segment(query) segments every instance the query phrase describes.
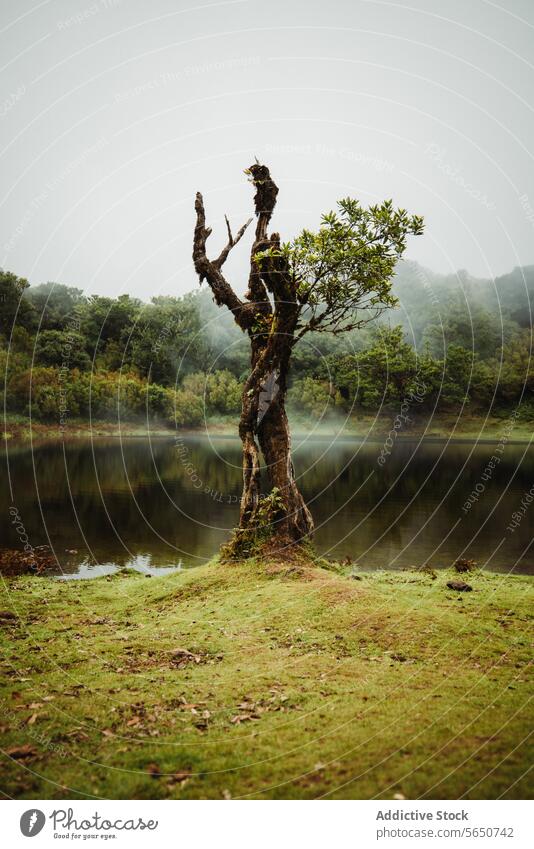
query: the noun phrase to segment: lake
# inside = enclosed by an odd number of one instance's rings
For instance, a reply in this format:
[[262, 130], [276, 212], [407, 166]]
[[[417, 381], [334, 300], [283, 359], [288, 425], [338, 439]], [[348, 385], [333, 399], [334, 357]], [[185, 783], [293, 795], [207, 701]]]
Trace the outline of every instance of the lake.
[[[2, 520], [1, 548], [20, 548], [19, 536], [10, 523], [9, 507], [16, 506], [32, 546], [50, 544], [59, 561], [58, 574], [74, 577], [89, 577], [109, 573], [126, 566], [153, 573], [199, 565], [212, 557], [237, 521], [241, 482], [240, 442], [234, 438], [182, 437], [50, 441], [32, 446], [26, 442], [7, 443], [1, 454], [4, 472], [0, 495]], [[320, 553], [335, 560], [350, 557], [360, 569], [397, 569], [429, 563], [436, 568], [449, 565], [459, 557], [469, 557], [492, 571], [534, 573], [532, 530], [533, 507], [525, 499], [534, 484], [534, 451], [525, 444], [451, 443], [436, 441], [397, 441], [381, 466], [379, 460], [382, 443], [355, 440], [315, 440], [299, 437], [294, 438], [294, 462], [300, 486], [316, 522], [315, 544]], [[510, 527], [515, 513], [517, 527]]]

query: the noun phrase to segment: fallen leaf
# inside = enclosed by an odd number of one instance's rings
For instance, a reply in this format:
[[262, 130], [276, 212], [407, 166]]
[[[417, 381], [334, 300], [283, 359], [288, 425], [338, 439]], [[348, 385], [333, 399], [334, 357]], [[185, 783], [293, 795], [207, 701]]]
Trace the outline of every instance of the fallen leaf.
[[247, 721], [258, 720], [259, 718], [258, 716], [251, 714], [238, 714], [231, 718], [230, 722], [233, 724], [240, 724]]
[[185, 657], [193, 659], [197, 656], [188, 650], [181, 648], [176, 648], [168, 651], [168, 653], [174, 656], [179, 657]]
[[18, 616], [12, 612], [7, 610], [3, 610], [1, 611], [0, 612], [0, 620], [7, 621], [13, 621], [18, 619]]
[[11, 747], [10, 749], [6, 750], [6, 754], [14, 759], [23, 759], [33, 757], [37, 754], [37, 750], [34, 745], [28, 744], [24, 744], [26, 745]]
[[[66, 736], [74, 738], [78, 740], [88, 739], [88, 735], [83, 730], [79, 729], [72, 730], [74, 731], [67, 732]], [[110, 731], [108, 735], [106, 731], [101, 732], [107, 736], [113, 736]]]
[[185, 782], [192, 777], [192, 774], [186, 771], [180, 771], [168, 776], [169, 783], [173, 784], [178, 783], [176, 784], [181, 784]]

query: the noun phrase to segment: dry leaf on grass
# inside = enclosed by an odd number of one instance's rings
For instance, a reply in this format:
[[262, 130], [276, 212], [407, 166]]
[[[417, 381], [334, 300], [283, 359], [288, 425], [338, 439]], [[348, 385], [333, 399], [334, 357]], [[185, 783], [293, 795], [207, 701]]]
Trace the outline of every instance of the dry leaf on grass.
[[180, 771], [168, 776], [168, 784], [183, 784], [192, 777], [192, 774], [186, 771]]
[[28, 744], [24, 744], [26, 745], [12, 747], [6, 750], [7, 755], [14, 759], [24, 759], [36, 756], [38, 752], [35, 746]]
[[256, 721], [260, 719], [260, 717], [256, 715], [252, 714], [248, 714], [242, 713], [244, 714], [238, 714], [231, 718], [230, 722], [237, 725], [243, 722], [252, 721]]
[[157, 763], [148, 763], [145, 768], [148, 774], [154, 778], [164, 778], [170, 784], [182, 784], [192, 777], [191, 773], [187, 771], [179, 771], [169, 774], [162, 771]]

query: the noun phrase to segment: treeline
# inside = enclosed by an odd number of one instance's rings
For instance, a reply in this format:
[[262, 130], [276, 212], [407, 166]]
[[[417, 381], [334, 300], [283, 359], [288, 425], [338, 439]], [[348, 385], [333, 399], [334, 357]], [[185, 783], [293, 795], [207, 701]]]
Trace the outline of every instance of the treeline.
[[[42, 421], [65, 423], [70, 418], [129, 421], [148, 419], [170, 425], [195, 426], [207, 417], [235, 415], [239, 411], [241, 386], [247, 371], [247, 344], [229, 314], [220, 312], [205, 289], [182, 297], [157, 296], [148, 304], [124, 294], [116, 298], [83, 295], [80, 289], [52, 283], [35, 286], [9, 272], [0, 272], [0, 364], [8, 413], [34, 417]], [[401, 265], [393, 288], [401, 303], [378, 327], [335, 337], [312, 333], [295, 349], [290, 396], [294, 409], [304, 417], [378, 410], [394, 411], [408, 401], [415, 411], [457, 411], [466, 405], [474, 413], [503, 413], [520, 404], [522, 417], [534, 417], [531, 305], [534, 301], [534, 267], [521, 268], [493, 281], [473, 280], [463, 273], [449, 277], [435, 275], [410, 262]]]

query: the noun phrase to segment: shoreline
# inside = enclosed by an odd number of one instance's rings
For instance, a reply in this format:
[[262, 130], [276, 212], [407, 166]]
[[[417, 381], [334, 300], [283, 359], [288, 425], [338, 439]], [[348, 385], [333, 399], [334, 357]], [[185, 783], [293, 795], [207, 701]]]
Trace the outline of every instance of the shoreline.
[[[22, 549], [16, 549], [0, 544], [0, 575], [3, 579], [20, 577], [24, 575], [39, 579], [70, 580], [77, 581], [98, 580], [109, 575], [126, 574], [160, 577], [177, 572], [187, 572], [204, 567], [218, 557], [217, 552], [198, 563], [182, 563], [154, 566], [147, 569], [129, 565], [114, 563], [111, 558], [104, 567], [114, 566], [112, 570], [98, 572], [96, 568], [93, 574], [79, 571], [83, 562], [77, 566], [78, 571], [64, 571], [57, 558], [58, 554], [54, 548], [47, 545], [37, 546], [30, 555]], [[337, 572], [344, 577], [358, 579], [362, 577], [385, 573], [393, 575], [400, 575], [413, 572], [429, 575], [435, 578], [454, 569], [454, 565], [450, 562], [434, 563], [430, 564], [423, 559], [421, 563], [395, 566], [387, 565], [373, 566], [345, 557], [326, 557], [320, 550], [316, 552], [316, 559], [323, 562], [324, 566]], [[511, 568], [489, 568], [472, 560], [473, 565], [468, 571], [472, 574], [484, 574], [505, 577], [534, 577], [534, 567], [527, 567], [527, 570]]]
[[[208, 427], [175, 429], [156, 427], [152, 428], [130, 426], [125, 428], [118, 427], [108, 422], [98, 422], [90, 426], [78, 423], [69, 430], [61, 432], [57, 427], [40, 423], [18, 423], [5, 425], [2, 434], [4, 445], [15, 443], [51, 441], [67, 443], [85, 439], [115, 439], [119, 440], [140, 439], [202, 438], [216, 440], [225, 439], [238, 441], [237, 428], [208, 423]], [[497, 444], [504, 440], [506, 444], [527, 445], [534, 441], [534, 422], [531, 430], [528, 422], [517, 436], [504, 439], [501, 420], [492, 420], [488, 426], [481, 422], [480, 432], [470, 427], [463, 433], [461, 427], [445, 429], [437, 433], [433, 430], [427, 434], [423, 426], [396, 433], [395, 442], [410, 442], [466, 444]], [[382, 443], [392, 429], [381, 423], [376, 429], [358, 430], [307, 431], [294, 427], [291, 435], [294, 440], [304, 439], [308, 442], [321, 442], [332, 441], [336, 443], [358, 442]], [[501, 432], [487, 433], [495, 428], [501, 424]]]

